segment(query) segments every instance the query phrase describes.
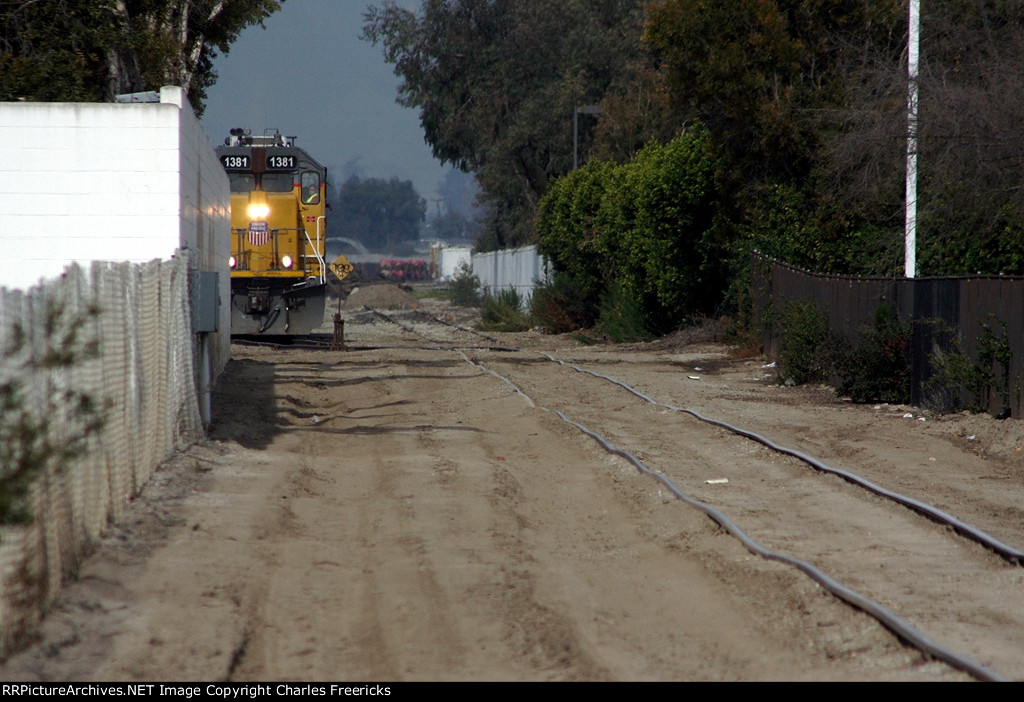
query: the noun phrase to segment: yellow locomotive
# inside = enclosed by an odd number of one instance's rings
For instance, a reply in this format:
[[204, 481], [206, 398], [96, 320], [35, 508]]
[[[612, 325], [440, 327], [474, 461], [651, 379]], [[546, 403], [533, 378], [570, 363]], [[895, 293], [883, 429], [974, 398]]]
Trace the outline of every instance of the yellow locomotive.
[[285, 137], [279, 134], [252, 136], [248, 130], [232, 129], [230, 135], [216, 151], [231, 183], [231, 334], [305, 335], [322, 325], [326, 300], [325, 229], [325, 203], [326, 169], [295, 144], [295, 137]]

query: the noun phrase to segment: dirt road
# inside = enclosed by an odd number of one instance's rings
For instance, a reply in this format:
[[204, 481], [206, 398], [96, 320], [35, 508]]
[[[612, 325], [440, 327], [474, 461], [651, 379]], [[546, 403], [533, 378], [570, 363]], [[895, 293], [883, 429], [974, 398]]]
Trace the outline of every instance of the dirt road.
[[347, 313], [346, 352], [238, 346], [215, 395], [211, 440], [168, 463], [47, 619], [39, 644], [0, 666], [3, 680], [872, 680], [951, 681], [973, 677], [906, 646], [873, 618], [839, 601], [793, 567], [755, 556], [707, 517], [555, 414], [556, 409], [662, 472], [691, 497], [720, 509], [767, 546], [809, 561], [899, 614], [929, 637], [1007, 678], [1024, 679], [1024, 569], [909, 511], [734, 434], [640, 399], [611, 383], [548, 360], [548, 355], [620, 379], [662, 403], [689, 408], [740, 425], [952, 513], [1018, 548], [1024, 547], [1024, 433], [1019, 422], [969, 416], [935, 417], [904, 407], [849, 405], [824, 388], [779, 388], [759, 358], [735, 360], [723, 344], [685, 345], [678, 339], [633, 347], [583, 346], [568, 338], [530, 333], [484, 337], [452, 325], [454, 310], [430, 310]]

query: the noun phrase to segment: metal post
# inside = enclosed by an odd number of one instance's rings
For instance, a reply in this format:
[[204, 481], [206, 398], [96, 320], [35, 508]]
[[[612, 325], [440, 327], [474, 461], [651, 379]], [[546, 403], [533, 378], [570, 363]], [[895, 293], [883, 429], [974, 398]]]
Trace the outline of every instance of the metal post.
[[339, 312], [333, 316], [333, 321], [334, 325], [333, 330], [333, 338], [330, 350], [346, 350], [344, 338], [344, 320]]
[[574, 140], [573, 153], [574, 157], [573, 166], [573, 170], [578, 169], [578, 117], [580, 108], [576, 106], [573, 116], [573, 134]]
[[574, 150], [574, 155], [573, 170], [578, 169], [578, 114], [596, 115], [601, 114], [601, 110], [599, 106], [595, 105], [587, 105], [585, 106], [576, 106], [574, 111], [573, 122]]

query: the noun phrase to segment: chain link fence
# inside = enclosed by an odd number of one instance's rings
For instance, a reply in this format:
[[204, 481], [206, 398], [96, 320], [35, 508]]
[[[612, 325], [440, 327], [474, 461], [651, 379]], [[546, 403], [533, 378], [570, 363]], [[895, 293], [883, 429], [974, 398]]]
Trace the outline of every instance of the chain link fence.
[[67, 578], [73, 576], [83, 558], [148, 479], [155, 467], [174, 451], [199, 439], [203, 430], [197, 402], [196, 342], [191, 330], [191, 267], [188, 252], [179, 251], [172, 259], [141, 264], [96, 262], [88, 271], [72, 265], [63, 277], [25, 291], [0, 289], [0, 510], [0, 658], [14, 650], [33, 630]]

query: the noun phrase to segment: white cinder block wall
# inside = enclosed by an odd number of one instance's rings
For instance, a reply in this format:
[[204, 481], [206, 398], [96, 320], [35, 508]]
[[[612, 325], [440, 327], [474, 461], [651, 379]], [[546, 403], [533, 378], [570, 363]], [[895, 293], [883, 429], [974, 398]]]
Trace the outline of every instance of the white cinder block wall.
[[230, 186], [224, 170], [208, 137], [179, 88], [170, 87], [161, 90], [161, 104], [177, 100], [180, 107], [178, 155], [179, 153], [179, 212], [180, 242], [197, 253], [199, 271], [219, 271], [219, 331], [215, 338], [215, 348], [210, 349], [214, 378], [222, 370], [230, 356], [230, 271], [228, 264], [230, 253]]
[[199, 271], [219, 271], [221, 296], [218, 334], [211, 352], [215, 374], [230, 356], [229, 315], [230, 189], [211, 144], [179, 87], [164, 87], [160, 92], [161, 103], [0, 103], [0, 286], [27, 289], [42, 279], [58, 277], [71, 262], [87, 265], [94, 260], [143, 262], [169, 258], [182, 245], [197, 253]]

